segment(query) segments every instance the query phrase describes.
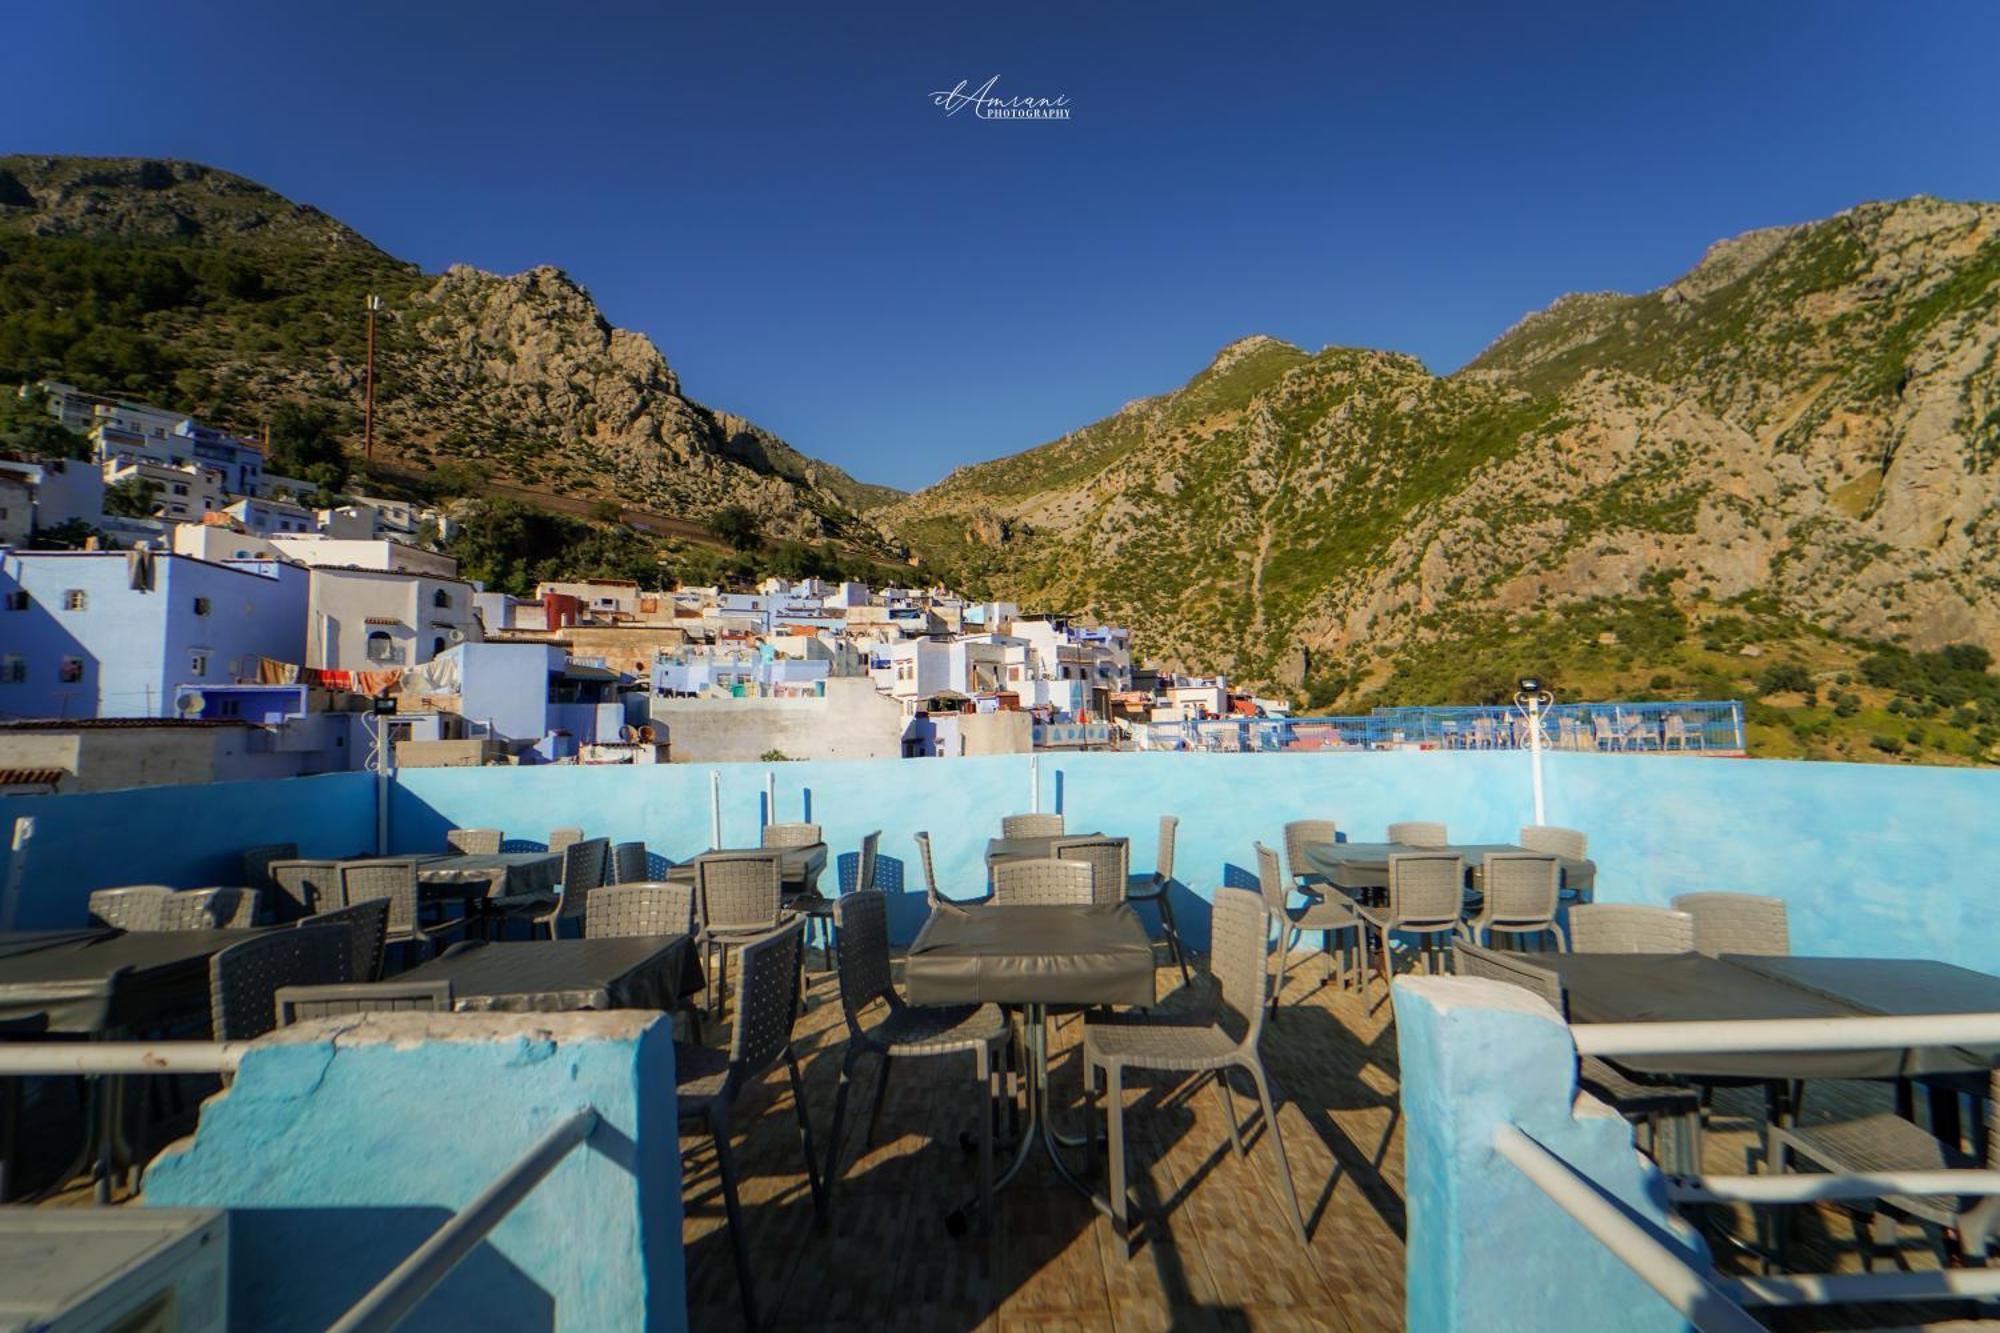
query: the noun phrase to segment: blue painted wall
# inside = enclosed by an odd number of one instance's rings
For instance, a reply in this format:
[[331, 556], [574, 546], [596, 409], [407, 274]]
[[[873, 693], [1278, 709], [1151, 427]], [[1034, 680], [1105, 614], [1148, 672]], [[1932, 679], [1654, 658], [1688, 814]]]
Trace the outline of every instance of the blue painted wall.
[[0, 849], [5, 847], [18, 816], [35, 818], [14, 925], [21, 930], [83, 925], [91, 889], [141, 883], [161, 883], [181, 887], [241, 883], [241, 849], [256, 843], [294, 841], [306, 857], [335, 857], [373, 851], [375, 831], [375, 778], [358, 772], [258, 782], [169, 786], [63, 796], [0, 797]]
[[405, 1321], [407, 1329], [678, 1330], [687, 1327], [672, 1028], [662, 1016], [626, 1013], [520, 1016], [380, 1014], [303, 1025], [256, 1044], [227, 1091], [204, 1105], [196, 1136], [157, 1158], [144, 1177], [146, 1205], [222, 1207], [230, 1211], [231, 1327], [261, 1330], [322, 1330], [551, 1128], [574, 1110], [593, 1107], [603, 1120]]

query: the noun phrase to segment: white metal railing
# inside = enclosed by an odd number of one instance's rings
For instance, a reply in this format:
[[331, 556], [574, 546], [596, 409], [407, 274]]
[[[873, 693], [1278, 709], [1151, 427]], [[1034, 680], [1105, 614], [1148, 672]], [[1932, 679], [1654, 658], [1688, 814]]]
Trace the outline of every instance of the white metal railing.
[[250, 1044], [242, 1042], [194, 1042], [166, 1041], [148, 1042], [0, 1043], [0, 1077], [40, 1076], [49, 1077], [233, 1072]]
[[[1979, 1300], [2000, 1296], [2000, 1269], [1848, 1274], [1800, 1274], [1731, 1278], [1697, 1266], [1589, 1178], [1512, 1124], [1495, 1128], [1492, 1147], [1704, 1333], [1743, 1333], [1763, 1327], [1742, 1308], [1950, 1299]], [[1947, 1046], [2000, 1047], [2000, 1013], [1739, 1021], [1590, 1024], [1570, 1028], [1576, 1051], [1582, 1055], [1617, 1056], [1892, 1050]], [[1744, 1175], [1669, 1177], [1670, 1202], [1792, 1205], [1903, 1194], [2000, 1197], [2000, 1170], [1965, 1169], [1852, 1174]]]

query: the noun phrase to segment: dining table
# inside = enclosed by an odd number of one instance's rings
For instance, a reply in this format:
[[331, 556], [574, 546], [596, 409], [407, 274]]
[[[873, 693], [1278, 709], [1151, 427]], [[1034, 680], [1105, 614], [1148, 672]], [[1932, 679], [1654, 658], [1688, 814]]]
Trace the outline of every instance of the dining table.
[[691, 937], [683, 934], [513, 942], [463, 941], [395, 978], [397, 983], [450, 982], [454, 1011], [523, 1013], [621, 1009], [675, 1011], [683, 1007], [685, 997], [702, 991], [701, 962]]
[[[783, 894], [787, 897], [816, 893], [819, 878], [828, 863], [828, 846], [823, 842], [788, 846], [710, 849], [699, 855], [706, 856], [744, 855], [761, 852], [778, 852]], [[665, 874], [665, 882], [693, 885], [696, 881], [697, 856], [672, 867]]]
[[1013, 861], [1050, 859], [1055, 856], [1057, 844], [1077, 838], [1100, 838], [1105, 836], [1098, 832], [1079, 832], [1048, 836], [1014, 837], [996, 837], [989, 840], [984, 858], [989, 871], [997, 865]]
[[[1027, 1115], [1012, 1158], [994, 1186], [997, 1191], [1019, 1176], [1038, 1144], [1047, 1154], [1058, 1175], [1109, 1217], [1111, 1204], [1071, 1172], [1059, 1153], [1064, 1143], [1053, 1122], [1049, 1091], [1047, 1019], [1050, 1008], [1109, 1005], [1150, 1006], [1156, 998], [1153, 947], [1137, 915], [1128, 904], [994, 905], [944, 903], [934, 910], [910, 947], [905, 963], [904, 990], [911, 1004], [932, 1005], [993, 1003], [1021, 1008], [1030, 1070], [1027, 1086]], [[945, 1221], [951, 1234], [964, 1234], [977, 1200], [955, 1208]]]
[[[1483, 887], [1483, 861], [1486, 853], [1534, 853], [1533, 849], [1510, 843], [1454, 843], [1432, 848], [1393, 842], [1315, 842], [1302, 845], [1301, 857], [1310, 869], [1325, 876], [1335, 887], [1351, 894], [1365, 894], [1379, 891], [1387, 887], [1389, 862], [1392, 856], [1444, 853], [1458, 856], [1465, 862], [1468, 890], [1478, 893]], [[1582, 903], [1594, 898], [1596, 866], [1593, 860], [1558, 856], [1560, 885], [1564, 895]]]

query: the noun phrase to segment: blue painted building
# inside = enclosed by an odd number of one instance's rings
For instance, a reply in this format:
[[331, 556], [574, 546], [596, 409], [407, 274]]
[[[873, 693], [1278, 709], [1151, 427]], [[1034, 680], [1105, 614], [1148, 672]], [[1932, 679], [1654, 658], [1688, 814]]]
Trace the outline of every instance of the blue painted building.
[[0, 716], [19, 718], [72, 718], [170, 716], [179, 685], [226, 684], [257, 675], [259, 656], [297, 663], [304, 654], [308, 578], [304, 568], [275, 561], [216, 563], [154, 552], [40, 552], [0, 551]]

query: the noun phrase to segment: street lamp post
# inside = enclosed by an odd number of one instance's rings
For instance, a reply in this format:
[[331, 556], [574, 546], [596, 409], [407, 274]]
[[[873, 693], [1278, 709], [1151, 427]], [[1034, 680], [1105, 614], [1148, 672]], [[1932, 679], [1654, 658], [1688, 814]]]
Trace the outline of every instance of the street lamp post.
[[1520, 679], [1515, 702], [1529, 720], [1529, 743], [1531, 762], [1534, 823], [1539, 826], [1546, 823], [1542, 764], [1543, 736], [1541, 717], [1542, 711], [1553, 703], [1553, 695], [1543, 688], [1537, 678], [1529, 677]]
[[376, 314], [382, 305], [381, 298], [372, 292], [366, 298], [367, 322], [367, 353], [364, 383], [364, 456], [372, 462], [373, 428], [373, 404]]

